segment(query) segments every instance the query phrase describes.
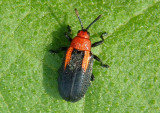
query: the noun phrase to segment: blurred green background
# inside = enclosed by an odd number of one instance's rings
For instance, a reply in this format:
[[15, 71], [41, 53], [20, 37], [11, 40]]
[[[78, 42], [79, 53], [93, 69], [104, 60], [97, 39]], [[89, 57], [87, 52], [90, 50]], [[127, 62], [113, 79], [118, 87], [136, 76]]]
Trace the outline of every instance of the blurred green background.
[[[4, 113], [29, 112], [53, 112], [57, 113], [61, 112], [76, 113], [91, 113], [96, 112], [100, 113], [107, 112], [115, 113], [119, 112], [132, 113], [139, 113], [143, 112], [156, 113], [160, 112], [160, 42], [159, 38], [160, 30], [160, 0], [137, 0], [133, 1], [129, 0], [91, 0], [87, 1], [81, 0], [78, 1], [74, 0], [67, 1], [67, 0], [48, 1], [42, 0], [37, 1], [31, 0], [0, 0], [0, 112]], [[97, 61], [94, 62], [93, 73], [95, 76], [95, 81], [94, 81], [83, 99], [75, 103], [72, 103], [62, 100], [59, 94], [57, 86], [58, 69], [62, 62], [64, 56], [64, 52], [54, 55], [51, 54], [47, 51], [51, 49], [56, 49], [63, 46], [69, 46], [70, 43], [65, 39], [64, 34], [67, 30], [67, 25], [71, 25], [73, 32], [73, 37], [75, 36], [78, 30], [80, 30], [80, 25], [73, 8], [78, 8], [80, 16], [85, 28], [100, 14], [103, 15], [101, 19], [89, 29], [92, 43], [100, 40], [100, 34], [105, 31], [109, 34], [105, 39], [104, 44], [92, 49], [92, 52], [101, 58], [105, 64], [111, 65], [109, 69], [102, 68]]]

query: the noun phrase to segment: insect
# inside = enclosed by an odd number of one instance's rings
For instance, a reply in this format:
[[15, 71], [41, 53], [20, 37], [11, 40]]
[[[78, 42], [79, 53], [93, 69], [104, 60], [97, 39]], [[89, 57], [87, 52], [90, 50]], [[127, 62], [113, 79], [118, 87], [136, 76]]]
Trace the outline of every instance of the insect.
[[77, 9], [75, 9], [75, 12], [80, 22], [81, 26], [81, 30], [78, 31], [77, 36], [72, 39], [70, 36], [71, 32], [71, 29], [69, 25], [68, 27], [68, 31], [65, 35], [66, 37], [71, 43], [68, 49], [66, 48], [68, 47], [62, 47], [58, 49], [60, 50], [54, 51], [55, 50], [50, 50], [51, 53], [57, 53], [62, 50], [67, 50], [66, 53], [66, 55], [63, 62], [61, 67], [59, 70], [58, 86], [59, 92], [62, 98], [67, 101], [74, 102], [75, 102], [81, 99], [85, 94], [92, 81], [94, 80], [94, 75], [92, 74], [93, 58], [101, 63], [101, 66], [108, 68], [109, 66], [105, 64], [103, 64], [100, 58], [99, 58], [95, 55], [91, 53], [91, 47], [95, 47], [103, 43], [104, 42], [104, 38], [103, 37], [108, 34], [107, 33], [103, 33], [101, 36], [101, 41], [96, 42], [92, 44], [91, 43], [90, 38], [90, 34], [88, 31], [88, 30], [92, 24], [93, 24], [98, 20], [100, 19], [101, 15], [99, 15], [85, 30], [84, 28]]

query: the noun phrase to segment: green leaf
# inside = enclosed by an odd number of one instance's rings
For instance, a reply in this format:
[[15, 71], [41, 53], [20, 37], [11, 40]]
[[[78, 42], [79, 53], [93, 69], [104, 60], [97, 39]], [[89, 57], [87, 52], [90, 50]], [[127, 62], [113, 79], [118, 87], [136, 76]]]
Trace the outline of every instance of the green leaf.
[[[60, 112], [77, 113], [110, 112], [136, 112], [134, 113], [147, 112], [154, 113], [160, 111], [160, 45], [159, 35], [160, 33], [160, 4], [159, 0], [141, 1], [119, 0], [121, 1], [111, 0], [73, 1], [47, 1], [43, 0], [35, 1], [28, 0], [24, 1], [12, 0], [7, 0], [3, 1], [0, 1], [0, 112], [34, 112]], [[89, 88], [84, 98], [75, 103], [66, 102], [59, 95], [57, 82], [58, 72], [57, 72], [62, 62], [64, 56], [64, 52], [53, 55], [47, 51], [51, 49], [56, 49], [63, 46], [69, 46], [69, 42], [65, 39], [64, 34], [67, 30], [68, 23], [72, 28], [74, 37], [80, 28], [79, 22], [74, 12], [74, 8], [78, 8], [80, 16], [85, 28], [100, 14], [103, 15], [101, 19], [90, 28], [91, 39], [92, 43], [100, 40], [100, 36], [102, 32], [106, 31], [108, 34], [103, 45], [97, 47], [92, 49], [92, 52], [101, 58], [103, 62], [109, 65], [109, 69], [102, 68], [97, 61], [94, 62], [93, 73], [95, 76], [95, 80]]]

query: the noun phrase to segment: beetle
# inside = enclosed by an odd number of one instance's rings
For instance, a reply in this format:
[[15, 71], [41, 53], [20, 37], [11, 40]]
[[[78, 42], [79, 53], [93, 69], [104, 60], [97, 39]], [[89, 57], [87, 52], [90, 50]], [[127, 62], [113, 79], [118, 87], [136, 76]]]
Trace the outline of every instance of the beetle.
[[68, 32], [66, 33], [65, 34], [66, 37], [71, 43], [69, 47], [62, 47], [55, 51], [56, 50], [50, 50], [51, 53], [57, 53], [62, 50], [67, 50], [66, 53], [66, 55], [63, 61], [62, 65], [59, 70], [58, 85], [59, 92], [62, 98], [67, 101], [74, 102], [75, 102], [81, 99], [85, 94], [92, 81], [94, 80], [94, 75], [92, 74], [93, 60], [94, 59], [100, 62], [102, 67], [104, 67], [108, 68], [109, 66], [105, 64], [102, 63], [102, 60], [95, 55], [91, 53], [91, 47], [95, 47], [103, 43], [104, 42], [104, 38], [103, 37], [108, 34], [107, 33], [103, 33], [101, 36], [101, 41], [96, 42], [92, 44], [91, 43], [90, 38], [90, 34], [88, 31], [88, 30], [92, 24], [93, 24], [98, 20], [100, 19], [101, 15], [99, 15], [85, 30], [84, 28], [77, 9], [75, 9], [75, 12], [78, 18], [81, 25], [81, 30], [78, 31], [77, 36], [72, 39], [70, 36], [71, 32], [71, 29], [69, 25], [68, 28]]

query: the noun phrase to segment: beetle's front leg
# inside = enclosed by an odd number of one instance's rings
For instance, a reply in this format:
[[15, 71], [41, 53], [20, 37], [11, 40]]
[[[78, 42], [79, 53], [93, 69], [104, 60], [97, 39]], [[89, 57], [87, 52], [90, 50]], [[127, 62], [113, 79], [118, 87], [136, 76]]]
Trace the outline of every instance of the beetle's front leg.
[[106, 32], [101, 34], [101, 39], [103, 40], [93, 43], [91, 46], [91, 47], [95, 47], [102, 44], [104, 42], [104, 38], [102, 38], [108, 34]]
[[65, 36], [71, 43], [72, 39], [70, 36], [72, 34], [71, 27], [69, 25], [67, 26], [68, 32], [65, 33]]

